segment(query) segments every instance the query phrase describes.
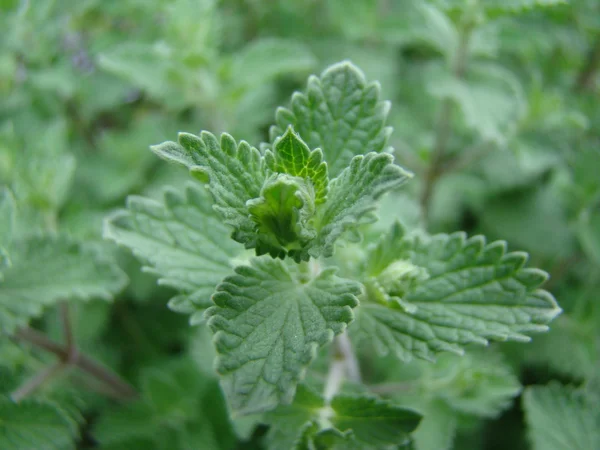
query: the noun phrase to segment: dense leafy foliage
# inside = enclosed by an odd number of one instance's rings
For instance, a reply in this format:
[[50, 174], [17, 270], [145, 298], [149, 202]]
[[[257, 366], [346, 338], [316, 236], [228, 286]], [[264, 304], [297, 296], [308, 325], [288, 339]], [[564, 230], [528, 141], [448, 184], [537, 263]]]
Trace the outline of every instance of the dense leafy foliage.
[[166, 0], [136, 1], [0, 0], [0, 310], [0, 448], [8, 450], [67, 449], [278, 449], [391, 450], [600, 449], [600, 305], [596, 294], [600, 288], [600, 5], [596, 0], [273, 0]]

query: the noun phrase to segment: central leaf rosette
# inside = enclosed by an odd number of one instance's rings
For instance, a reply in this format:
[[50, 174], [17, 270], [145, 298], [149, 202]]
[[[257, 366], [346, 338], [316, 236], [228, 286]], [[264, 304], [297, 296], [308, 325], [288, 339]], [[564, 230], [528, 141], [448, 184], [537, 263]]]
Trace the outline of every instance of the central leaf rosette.
[[256, 250], [258, 254], [269, 253], [275, 257], [285, 257], [286, 253], [301, 260], [301, 254], [318, 235], [315, 225], [317, 206], [325, 201], [329, 183], [327, 167], [320, 149], [311, 151], [290, 126], [284, 135], [274, 142], [273, 149], [265, 152], [264, 159], [268, 176], [264, 183], [259, 197], [246, 202], [251, 219], [256, 223], [257, 236]]
[[[259, 198], [249, 200], [247, 204], [252, 220], [256, 222], [259, 239], [256, 245], [257, 253], [278, 253], [273, 256], [285, 256], [286, 250], [291, 256], [296, 251], [303, 249], [315, 238], [317, 233], [312, 223], [316, 210], [314, 189], [311, 183], [301, 178], [283, 174], [274, 174], [265, 182]], [[276, 251], [281, 248], [281, 252]]]
[[167, 142], [152, 148], [161, 157], [187, 166], [194, 177], [206, 184], [214, 200], [214, 208], [233, 229], [232, 238], [250, 248], [254, 248], [257, 255], [267, 254], [282, 259], [288, 256], [298, 262], [333, 255], [335, 241], [346, 231], [356, 229], [375, 208], [379, 197], [404, 183], [412, 175], [393, 163], [392, 154], [373, 152], [354, 156], [347, 167], [333, 179], [329, 178], [328, 167], [320, 148], [311, 150], [290, 124], [282, 135], [275, 139], [272, 145], [262, 153], [244, 141], [237, 143], [230, 135], [223, 133], [219, 141], [212, 133], [202, 132], [200, 136], [180, 132], [178, 142]]

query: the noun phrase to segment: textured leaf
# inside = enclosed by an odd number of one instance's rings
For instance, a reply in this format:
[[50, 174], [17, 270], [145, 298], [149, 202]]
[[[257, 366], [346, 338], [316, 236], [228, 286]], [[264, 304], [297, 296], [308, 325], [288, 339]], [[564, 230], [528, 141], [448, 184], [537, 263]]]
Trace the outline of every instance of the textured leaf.
[[338, 395], [328, 405], [323, 398], [306, 386], [300, 385], [296, 397], [291, 405], [283, 405], [267, 415], [266, 420], [272, 425], [266, 440], [270, 449], [292, 448], [300, 450], [306, 450], [314, 448], [336, 448], [374, 450], [406, 444], [410, 439], [409, 434], [416, 429], [421, 419], [421, 415], [412, 410], [396, 406], [386, 401], [367, 395]]
[[59, 450], [74, 449], [77, 435], [77, 425], [61, 410], [49, 403], [30, 400], [25, 400], [17, 404], [8, 399], [0, 397], [0, 447], [4, 450], [25, 450], [38, 449]]
[[344, 396], [336, 396], [331, 403], [334, 414], [330, 420], [334, 426], [342, 432], [352, 430], [354, 439], [361, 444], [360, 448], [367, 450], [375, 450], [395, 445], [406, 445], [410, 440], [409, 434], [417, 428], [421, 419], [421, 415], [414, 411], [396, 406], [375, 397], [359, 396]]
[[162, 158], [181, 164], [189, 168], [192, 174], [202, 181], [207, 182], [209, 190], [214, 198], [215, 208], [222, 216], [226, 224], [230, 225], [234, 228], [233, 238], [250, 248], [254, 246], [256, 237], [255, 224], [250, 218], [246, 202], [251, 199], [258, 198], [265, 179], [265, 175], [261, 156], [259, 152], [244, 141], [237, 144], [231, 136], [225, 133], [221, 135], [220, 141], [212, 134], [205, 131], [199, 137], [188, 133], [179, 133], [179, 143], [168, 142], [152, 147], [153, 151]]
[[171, 189], [165, 191], [162, 203], [145, 198], [133, 196], [128, 199], [127, 210], [119, 211], [107, 220], [104, 232], [105, 236], [129, 248], [140, 258], [149, 265], [149, 270], [159, 277], [159, 283], [181, 291], [182, 295], [174, 298], [170, 304], [174, 309], [191, 313], [200, 308], [205, 308], [211, 304], [210, 298], [216, 285], [227, 275], [231, 273], [234, 259], [243, 251], [242, 247], [229, 239], [229, 229], [213, 209], [210, 197], [204, 188], [194, 185], [189, 185], [183, 194]]
[[[271, 426], [267, 435], [267, 444], [269, 449], [275, 450], [287, 448], [294, 448], [295, 443], [299, 449], [303, 446], [296, 441], [302, 440], [302, 434], [305, 433], [308, 441], [309, 437], [319, 430], [318, 426], [312, 422], [318, 417], [320, 410], [325, 407], [325, 400], [319, 395], [303, 384], [299, 384], [292, 404], [288, 405], [280, 405], [273, 411], [266, 414], [265, 419]], [[310, 428], [310, 430], [305, 430], [305, 428]]]
[[547, 386], [538, 386], [526, 388], [523, 399], [530, 440], [534, 450], [587, 450], [600, 448], [600, 409], [597, 401], [587, 397], [585, 392], [554, 383]]
[[310, 76], [306, 93], [295, 93], [292, 99], [290, 109], [279, 108], [276, 115], [276, 124], [270, 130], [271, 142], [283, 134], [289, 125], [293, 126], [311, 148], [322, 148], [332, 178], [338, 176], [354, 156], [374, 152], [388, 151], [387, 142], [392, 128], [384, 126], [390, 106], [388, 102], [379, 101], [380, 89], [379, 83], [367, 83], [364, 74], [350, 62], [343, 62], [330, 67], [323, 72], [320, 77]]
[[482, 236], [467, 238], [464, 233], [444, 234], [430, 237], [417, 234], [403, 237], [400, 225], [395, 225], [390, 233], [372, 251], [365, 270], [367, 291], [381, 288], [371, 282], [381, 274], [382, 269], [397, 261], [406, 261], [427, 271], [429, 277], [412, 288], [403, 298], [404, 306], [399, 308], [382, 303], [377, 295], [369, 294], [357, 314], [357, 324], [350, 330], [355, 339], [370, 342], [380, 354], [391, 352], [407, 362], [414, 356], [433, 360], [436, 352], [446, 351], [462, 354], [464, 345], [471, 343], [487, 344], [489, 340], [513, 340], [525, 342], [530, 340], [526, 333], [546, 331], [548, 323], [561, 311], [553, 297], [538, 287], [548, 278], [545, 273], [537, 269], [523, 268], [528, 256], [520, 252], [506, 253], [506, 243], [500, 241], [487, 244]]
[[273, 147], [273, 152], [266, 150], [265, 157], [268, 166], [272, 171], [280, 173], [286, 173], [293, 176], [304, 178], [308, 178], [311, 182], [315, 192], [316, 203], [319, 204], [324, 202], [327, 196], [329, 179], [328, 176], [327, 164], [323, 161], [323, 155], [320, 149], [311, 151], [299, 135], [294, 132], [293, 128], [289, 126], [283, 136], [275, 140]]
[[309, 222], [313, 217], [315, 212], [315, 199], [312, 187], [303, 180], [297, 177], [291, 177], [285, 174], [275, 174], [267, 180], [261, 191], [261, 197], [247, 202], [248, 210], [251, 216], [252, 220], [256, 222], [258, 234], [256, 249], [257, 255], [269, 253], [274, 257], [280, 256], [284, 257], [287, 251], [291, 254], [307, 245], [315, 236], [316, 232]]
[[35, 237], [13, 243], [12, 266], [4, 272], [4, 279], [0, 284], [0, 328], [3, 332], [12, 333], [16, 327], [25, 325], [30, 318], [41, 314], [43, 307], [61, 300], [101, 298], [108, 300], [123, 288], [126, 282], [126, 277], [113, 260], [100, 252], [73, 241], [63, 236], [55, 237]]
[[330, 190], [326, 203], [319, 209], [317, 218], [315, 220], [318, 233], [316, 240], [308, 251], [312, 255], [332, 256], [335, 241], [347, 230], [356, 229], [367, 214], [375, 210], [377, 200], [384, 194], [398, 187], [409, 179], [412, 175], [393, 163], [393, 156], [385, 154], [370, 153], [366, 155], [354, 157], [349, 167], [330, 183]]
[[236, 268], [236, 275], [228, 277], [218, 287], [213, 299], [216, 305], [207, 310], [208, 322], [215, 334], [214, 340], [217, 351], [217, 370], [221, 376], [221, 383], [233, 410], [241, 414], [264, 411], [292, 401], [298, 381], [302, 378], [307, 366], [314, 358], [318, 347], [330, 342], [334, 335], [342, 332], [353, 318], [352, 308], [358, 304], [355, 296], [359, 291], [359, 285], [354, 282], [336, 277], [331, 269], [322, 272], [312, 280], [306, 281], [296, 266], [288, 268], [282, 261], [266, 259], [252, 259], [251, 265]]

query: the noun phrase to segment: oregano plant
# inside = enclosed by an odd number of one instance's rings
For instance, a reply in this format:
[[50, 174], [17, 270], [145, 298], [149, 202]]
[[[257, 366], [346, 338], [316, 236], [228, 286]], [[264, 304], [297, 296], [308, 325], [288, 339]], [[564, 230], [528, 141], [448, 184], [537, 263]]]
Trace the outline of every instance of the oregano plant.
[[[192, 178], [184, 190], [166, 187], [160, 199], [130, 196], [126, 207], [105, 220], [104, 237], [130, 249], [160, 284], [179, 291], [169, 302], [170, 309], [190, 315], [190, 324], [203, 330], [199, 352], [214, 356], [214, 365], [202, 368], [207, 372], [215, 370], [232, 419], [238, 431], [261, 423], [269, 426], [264, 442], [269, 449], [378, 449], [409, 448], [417, 436], [418, 448], [447, 448], [425, 443], [439, 432], [434, 425], [452, 419], [453, 411], [475, 411], [466, 399], [441, 387], [439, 396], [430, 392], [418, 399], [401, 395], [410, 379], [401, 386], [365, 383], [365, 361], [372, 381], [383, 363], [401, 375], [441, 364], [449, 354], [464, 355], [480, 364], [467, 364], [464, 372], [449, 373], [443, 380], [433, 373], [431, 385], [442, 386], [469, 386], [469, 376], [497, 379], [504, 387], [477, 405], [478, 415], [492, 414], [518, 392], [518, 386], [500, 367], [494, 349], [474, 350], [496, 341], [529, 342], [533, 333], [543, 332], [561, 311], [552, 295], [541, 287], [549, 276], [541, 270], [527, 267], [528, 254], [507, 249], [507, 243], [461, 233], [431, 234], [422, 229], [411, 229], [396, 219], [380, 227], [380, 203], [412, 182], [413, 174], [397, 165], [388, 142], [392, 130], [386, 123], [391, 104], [381, 99], [379, 83], [367, 81], [363, 72], [347, 60], [328, 67], [320, 76], [311, 76], [303, 91], [295, 93], [287, 106], [277, 109], [268, 142], [259, 144], [227, 133], [179, 133], [177, 139], [150, 147], [161, 159], [186, 167]], [[123, 434], [135, 440], [141, 435], [132, 423], [143, 424], [155, 404], [173, 404], [180, 393], [203, 391], [186, 377], [178, 379], [177, 373], [190, 367], [178, 367], [168, 378], [150, 377], [148, 393], [159, 383], [163, 397], [151, 397], [123, 414]], [[99, 423], [98, 434], [113, 440], [117, 424]], [[528, 393], [527, 402], [538, 401], [535, 393]], [[530, 419], [539, 424], [539, 414]]]

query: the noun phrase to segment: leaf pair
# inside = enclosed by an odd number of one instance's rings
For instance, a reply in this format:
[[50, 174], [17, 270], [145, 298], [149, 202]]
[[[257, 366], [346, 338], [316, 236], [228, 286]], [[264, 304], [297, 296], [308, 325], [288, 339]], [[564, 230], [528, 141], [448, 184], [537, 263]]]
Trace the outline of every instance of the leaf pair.
[[355, 395], [341, 394], [334, 397], [330, 402], [326, 402], [321, 396], [305, 385], [300, 385], [293, 403], [280, 407], [265, 416], [271, 426], [267, 439], [268, 448], [273, 450], [287, 448], [298, 450], [319, 449], [355, 449], [373, 450], [385, 448], [397, 448], [410, 442], [410, 433], [414, 431], [420, 423], [421, 415], [410, 409], [402, 408], [370, 395]]

